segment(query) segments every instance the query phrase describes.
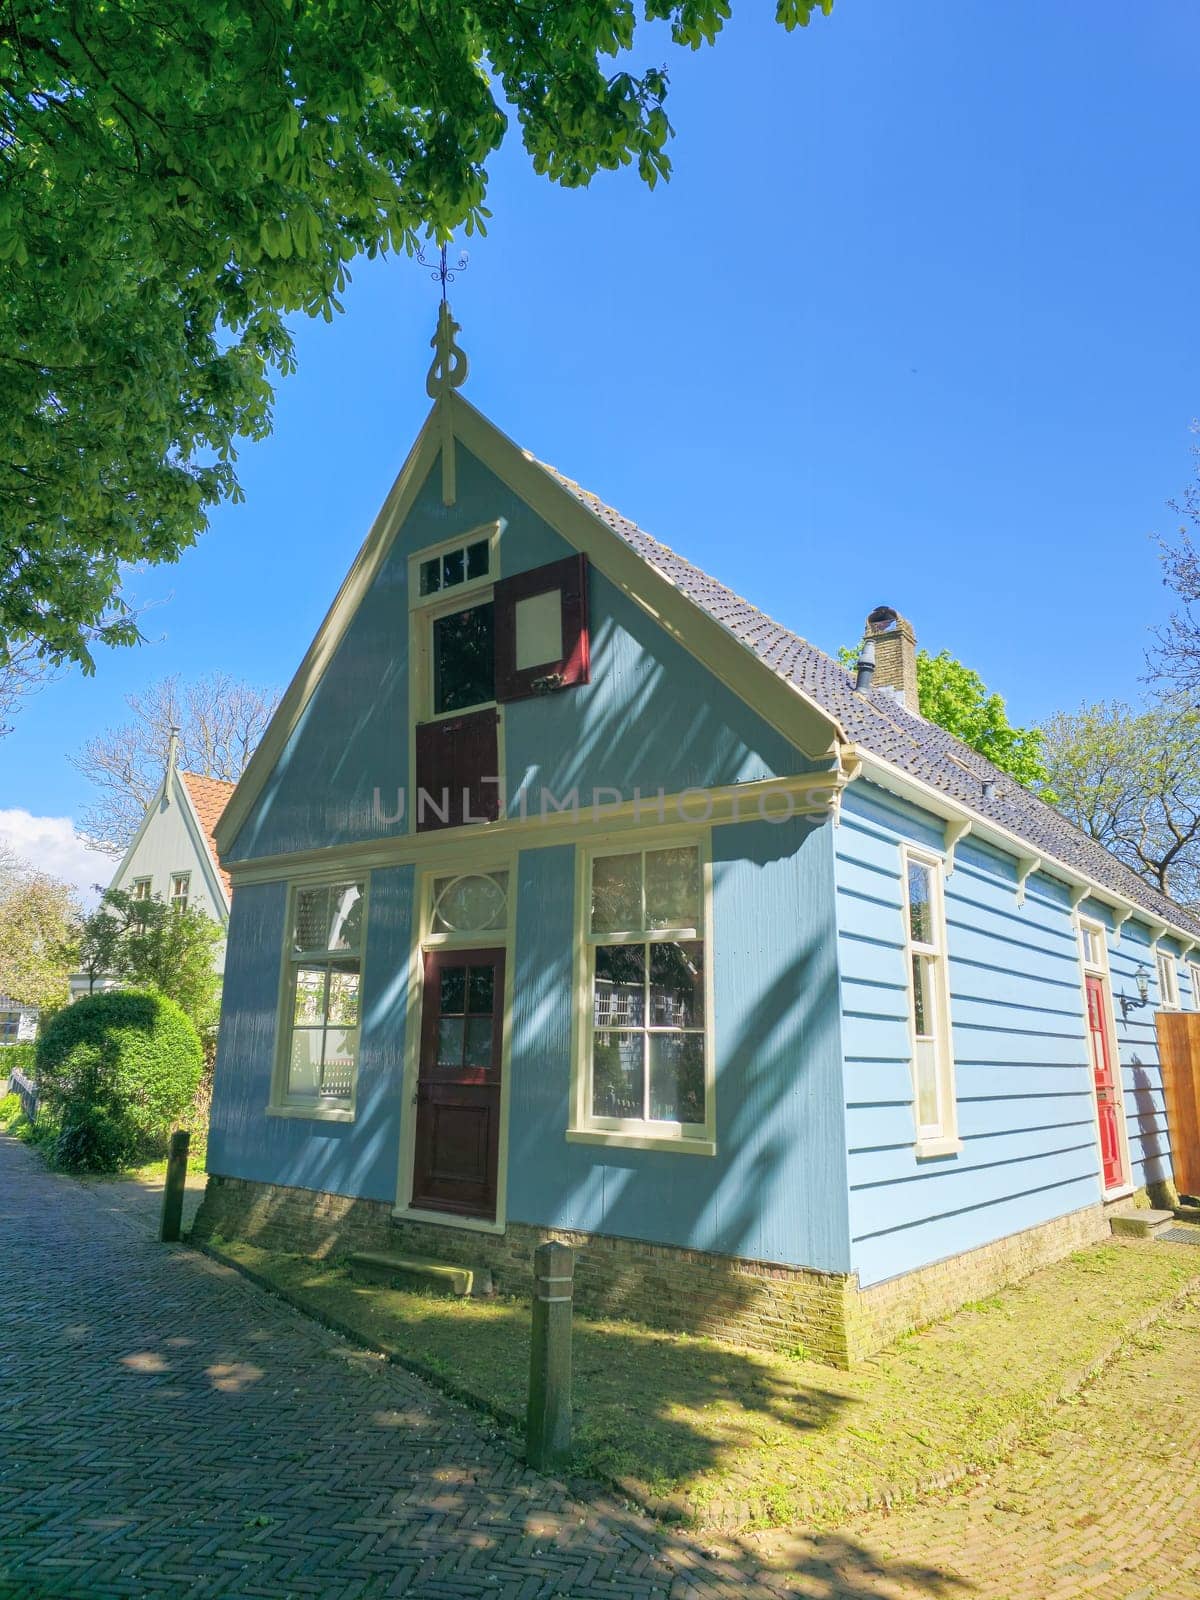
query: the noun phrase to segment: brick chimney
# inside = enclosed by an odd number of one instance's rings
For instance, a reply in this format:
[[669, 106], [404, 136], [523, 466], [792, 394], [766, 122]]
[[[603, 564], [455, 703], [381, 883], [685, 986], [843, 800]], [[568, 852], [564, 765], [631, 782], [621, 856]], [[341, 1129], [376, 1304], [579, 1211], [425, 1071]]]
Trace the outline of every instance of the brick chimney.
[[866, 638], [874, 642], [875, 650], [874, 688], [890, 690], [913, 714], [920, 714], [916, 662], [916, 638], [911, 624], [891, 607], [879, 606], [871, 612], [866, 621]]

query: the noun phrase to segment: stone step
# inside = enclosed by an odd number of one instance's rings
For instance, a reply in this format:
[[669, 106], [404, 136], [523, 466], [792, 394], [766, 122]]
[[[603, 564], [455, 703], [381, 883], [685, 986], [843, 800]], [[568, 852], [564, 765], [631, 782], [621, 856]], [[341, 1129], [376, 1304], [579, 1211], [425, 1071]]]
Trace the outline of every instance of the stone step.
[[1152, 1238], [1175, 1221], [1175, 1213], [1171, 1210], [1147, 1209], [1136, 1209], [1125, 1212], [1117, 1213], [1110, 1218], [1111, 1230], [1114, 1235]]
[[422, 1289], [459, 1297], [471, 1296], [478, 1297], [489, 1296], [494, 1292], [490, 1269], [470, 1267], [442, 1262], [431, 1258], [370, 1251], [352, 1253], [347, 1260], [352, 1270], [377, 1282], [382, 1281], [394, 1287], [409, 1289]]

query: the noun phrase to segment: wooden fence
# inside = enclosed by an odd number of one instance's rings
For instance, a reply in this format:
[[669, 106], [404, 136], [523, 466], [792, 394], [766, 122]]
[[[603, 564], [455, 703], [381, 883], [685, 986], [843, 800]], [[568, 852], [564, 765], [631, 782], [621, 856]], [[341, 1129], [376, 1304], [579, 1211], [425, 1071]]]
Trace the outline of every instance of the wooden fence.
[[31, 1122], [35, 1119], [38, 1100], [37, 1084], [18, 1068], [14, 1068], [9, 1072], [8, 1083], [10, 1093], [15, 1093], [20, 1097], [24, 1115]]
[[1200, 1198], [1200, 1012], [1159, 1012], [1155, 1017], [1166, 1103], [1174, 1183], [1181, 1194]]

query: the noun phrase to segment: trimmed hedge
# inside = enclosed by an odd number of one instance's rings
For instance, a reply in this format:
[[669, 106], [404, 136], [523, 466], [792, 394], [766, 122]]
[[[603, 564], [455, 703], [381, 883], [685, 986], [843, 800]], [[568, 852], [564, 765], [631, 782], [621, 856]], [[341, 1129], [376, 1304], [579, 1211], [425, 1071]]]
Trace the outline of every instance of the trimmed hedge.
[[161, 1154], [171, 1128], [192, 1104], [203, 1066], [202, 1044], [192, 1024], [176, 1003], [158, 994], [119, 990], [86, 997], [56, 1013], [37, 1044], [36, 1073], [41, 1102], [51, 1110], [59, 1127], [53, 1158], [56, 1164], [75, 1171], [113, 1171], [137, 1159]]

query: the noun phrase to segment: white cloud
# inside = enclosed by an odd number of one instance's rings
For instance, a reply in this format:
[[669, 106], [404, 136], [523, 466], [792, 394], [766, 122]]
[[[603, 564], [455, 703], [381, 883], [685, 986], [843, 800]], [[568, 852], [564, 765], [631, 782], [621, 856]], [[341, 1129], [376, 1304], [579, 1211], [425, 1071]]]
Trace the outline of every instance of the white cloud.
[[0, 809], [0, 841], [39, 870], [76, 887], [89, 910], [98, 899], [94, 884], [108, 885], [116, 866], [115, 859], [91, 848], [77, 835], [71, 819], [64, 817], [40, 817], [20, 808]]

